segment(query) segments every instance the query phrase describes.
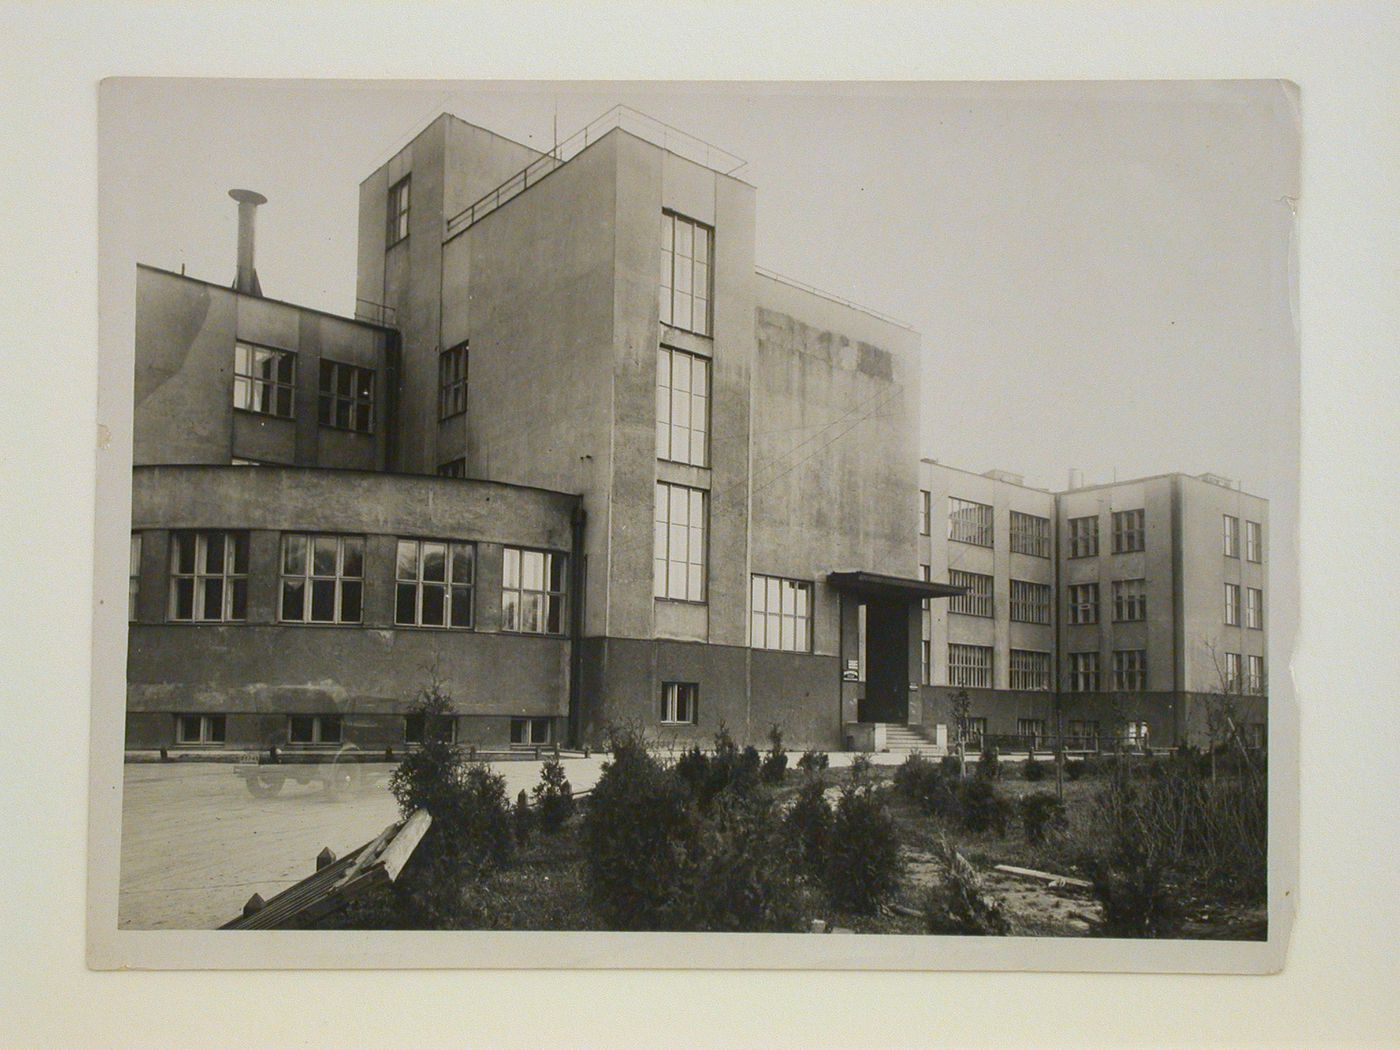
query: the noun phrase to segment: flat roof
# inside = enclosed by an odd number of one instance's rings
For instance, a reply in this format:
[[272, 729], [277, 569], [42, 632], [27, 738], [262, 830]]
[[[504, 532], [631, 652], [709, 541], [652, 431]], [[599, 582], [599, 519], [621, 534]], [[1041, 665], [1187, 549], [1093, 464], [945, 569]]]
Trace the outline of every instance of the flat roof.
[[1267, 502], [1267, 498], [1247, 491], [1242, 488], [1222, 486], [1206, 479], [1205, 475], [1194, 475], [1180, 471], [1175, 471], [1084, 485], [1070, 489], [1047, 489], [990, 477], [986, 474], [949, 464], [927, 457], [921, 457], [920, 462], [972, 476], [1037, 492], [1059, 496], [1079, 492], [1120, 486], [1175, 477], [1184, 478]]

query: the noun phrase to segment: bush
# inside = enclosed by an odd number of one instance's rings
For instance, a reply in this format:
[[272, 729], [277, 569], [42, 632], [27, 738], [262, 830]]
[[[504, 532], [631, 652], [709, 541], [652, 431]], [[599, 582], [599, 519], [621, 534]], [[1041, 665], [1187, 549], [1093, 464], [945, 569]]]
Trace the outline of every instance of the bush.
[[782, 783], [788, 763], [788, 756], [783, 746], [781, 728], [775, 723], [769, 730], [770, 750], [762, 762], [760, 770], [760, 778], [763, 783], [774, 785]]
[[829, 757], [825, 752], [808, 750], [800, 757], [796, 764], [797, 768], [809, 774], [818, 774], [825, 770], [829, 767]]
[[896, 825], [885, 804], [880, 790], [863, 781], [854, 781], [843, 788], [835, 811], [823, 875], [824, 886], [833, 904], [840, 909], [865, 914], [874, 912], [878, 905], [896, 892], [903, 868]]
[[955, 779], [959, 779], [962, 774], [962, 763], [957, 755], [944, 755], [940, 761], [939, 765], [945, 776]]
[[1167, 884], [1164, 860], [1138, 844], [1125, 845], [1112, 860], [1100, 860], [1091, 867], [1094, 891], [1103, 906], [1103, 918], [1098, 931], [1102, 936], [1128, 938], [1171, 938], [1180, 931], [1182, 915], [1176, 891]]
[[829, 843], [834, 816], [832, 808], [825, 795], [825, 786], [819, 778], [813, 777], [804, 781], [798, 791], [796, 799], [785, 818], [795, 849], [800, 856], [803, 869], [814, 878], [820, 877]]
[[1048, 792], [1034, 792], [1023, 797], [1019, 803], [1021, 819], [1027, 841], [1032, 844], [1042, 844], [1049, 833], [1065, 829], [1068, 825], [1064, 803], [1055, 795]]
[[697, 745], [693, 745], [676, 760], [673, 767], [676, 774], [688, 788], [692, 796], [698, 799], [706, 793], [710, 779], [710, 759]]
[[531, 789], [538, 812], [539, 827], [546, 833], [551, 834], [557, 833], [573, 814], [575, 806], [571, 785], [558, 758], [551, 758], [544, 763], [541, 772], [541, 782]]
[[664, 769], [646, 750], [638, 732], [624, 729], [610, 732], [612, 755], [590, 797], [582, 825], [582, 842], [592, 901], [609, 928], [621, 930], [661, 930], [678, 928], [681, 916], [676, 897], [677, 873], [686, 870], [699, 830], [686, 784], [676, 771]]
[[862, 752], [854, 756], [849, 767], [850, 783], [856, 783], [867, 784], [872, 782], [874, 778], [874, 765], [870, 757]]
[[1075, 760], [1066, 759], [1064, 766], [1065, 776], [1072, 781], [1077, 781], [1086, 773], [1086, 766], [1089, 760], [1085, 759]]
[[916, 754], [911, 754], [902, 765], [896, 768], [894, 779], [896, 789], [920, 806], [926, 813], [948, 819], [957, 819], [961, 812], [957, 794], [953, 786], [957, 781], [946, 776], [942, 765], [937, 765]]
[[976, 776], [985, 780], [998, 780], [1001, 772], [999, 754], [995, 746], [982, 750], [976, 771]]
[[1043, 780], [1047, 774], [1046, 764], [1037, 759], [1032, 751], [1023, 765], [1022, 773], [1025, 780], [1031, 782], [1038, 782]]
[[967, 830], [975, 832], [995, 831], [998, 836], [1004, 837], [1007, 831], [1010, 804], [999, 795], [990, 779], [979, 777], [963, 783], [959, 796], [962, 822]]
[[983, 935], [1008, 935], [1011, 931], [1011, 923], [1001, 903], [987, 892], [980, 876], [968, 861], [952, 848], [944, 837], [940, 836], [935, 851], [944, 864], [945, 872], [941, 882], [928, 887], [923, 897], [922, 908], [927, 932], [937, 934]]
[[520, 846], [527, 844], [535, 826], [536, 820], [536, 815], [531, 809], [528, 795], [526, 789], [521, 789], [512, 812], [512, 820], [515, 843]]

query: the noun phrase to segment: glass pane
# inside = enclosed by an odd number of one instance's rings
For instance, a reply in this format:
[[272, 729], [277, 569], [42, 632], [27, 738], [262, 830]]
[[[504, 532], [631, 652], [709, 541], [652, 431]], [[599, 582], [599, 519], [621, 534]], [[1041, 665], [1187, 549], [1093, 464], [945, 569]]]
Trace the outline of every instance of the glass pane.
[[438, 585], [424, 584], [422, 588], [421, 625], [426, 626], [446, 626], [446, 588]]
[[516, 744], [526, 743], [525, 738], [527, 722], [523, 719], [512, 719], [510, 725], [510, 735], [511, 743]]
[[686, 598], [686, 563], [674, 560], [668, 561], [667, 597], [682, 599]]
[[311, 599], [311, 620], [315, 622], [334, 622], [335, 616], [335, 598], [336, 584], [334, 580], [325, 580], [317, 579], [312, 582]]
[[218, 532], [205, 534], [205, 549], [203, 562], [200, 571], [207, 573], [215, 573], [222, 574], [224, 570], [224, 535]]
[[335, 392], [342, 397], [351, 397], [354, 389], [354, 377], [352, 368], [344, 366], [335, 368]]
[[333, 390], [335, 375], [335, 367], [333, 363], [322, 359], [319, 366], [319, 389], [323, 392], [328, 392]]
[[693, 310], [693, 331], [702, 335], [710, 335], [710, 329], [707, 299], [697, 296]]
[[674, 220], [673, 216], [663, 213], [662, 218], [662, 246], [664, 251], [669, 252], [673, 250], [674, 242]]
[[353, 425], [354, 429], [363, 432], [368, 432], [372, 427], [371, 406], [365, 402], [357, 405], [355, 409]]
[[475, 546], [470, 544], [453, 544], [451, 548], [451, 555], [452, 559], [451, 568], [452, 581], [461, 584], [471, 584], [474, 580], [474, 560]]
[[230, 619], [240, 621], [246, 619], [247, 591], [247, 579], [234, 579], [230, 584], [232, 590], [229, 615]]
[[793, 650], [796, 646], [796, 626], [793, 618], [785, 616], [782, 618], [781, 635], [781, 647], [786, 650]]
[[677, 255], [688, 258], [692, 255], [694, 227], [688, 222], [678, 219], [675, 223], [675, 250]]
[[532, 633], [540, 633], [543, 629], [543, 595], [536, 593], [527, 592], [522, 595], [521, 630]]
[[693, 265], [689, 260], [678, 254], [675, 260], [675, 265], [673, 269], [674, 283], [678, 308], [684, 305], [688, 307], [688, 303], [691, 297], [693, 274]]
[[290, 384], [293, 380], [294, 358], [291, 354], [283, 353], [275, 354], [278, 381], [285, 384]]
[[202, 609], [200, 613], [200, 618], [206, 620], [218, 620], [223, 618], [223, 577], [202, 579]]
[[333, 577], [336, 573], [336, 561], [337, 541], [335, 537], [323, 536], [314, 537], [313, 550], [313, 574], [317, 576]]
[[688, 599], [695, 601], [700, 601], [704, 598], [702, 575], [702, 567], [697, 564], [691, 564], [688, 570]]
[[374, 372], [367, 369], [355, 369], [355, 391], [358, 398], [363, 401], [369, 401], [372, 397]]
[[522, 588], [539, 591], [544, 589], [544, 556], [542, 552], [534, 551], [524, 551], [522, 555]]
[[292, 393], [290, 388], [286, 387], [277, 387], [276, 414], [288, 417], [292, 415]]
[[335, 426], [345, 429], [349, 428], [351, 424], [351, 403], [346, 400], [337, 400], [335, 414]]
[[513, 548], [505, 548], [503, 554], [503, 585], [507, 588], [520, 588], [520, 550]]
[[751, 614], [751, 644], [755, 647], [766, 647], [764, 631], [765, 618], [760, 611], [755, 610]]
[[342, 721], [339, 715], [333, 716], [320, 716], [320, 743], [340, 743], [342, 734]]
[[360, 578], [363, 574], [363, 539], [359, 537], [347, 537], [343, 539], [342, 575], [346, 577]]
[[361, 620], [362, 598], [362, 583], [355, 581], [346, 581], [341, 584], [341, 597], [340, 620], [347, 623], [357, 623]]
[[709, 262], [709, 232], [706, 228], [696, 225], [693, 229], [694, 236], [693, 255], [697, 261]]
[[290, 622], [299, 622], [303, 619], [304, 611], [304, 603], [305, 585], [303, 579], [284, 579], [282, 588], [281, 619]]
[[417, 578], [417, 542], [400, 540], [397, 545], [396, 560], [396, 578], [400, 580], [413, 580]]
[[549, 583], [549, 590], [561, 594], [565, 589], [565, 573], [567, 561], [567, 556], [550, 554], [546, 558]]
[[690, 432], [686, 424], [678, 424], [671, 429], [671, 443], [670, 458], [678, 462], [690, 462], [691, 457], [690, 444]]
[[426, 581], [446, 581], [446, 545], [439, 542], [423, 542], [422, 547], [422, 578]]
[[503, 591], [502, 604], [503, 630], [516, 631], [520, 630], [519, 621], [519, 592], [511, 590]]
[[174, 603], [173, 618], [179, 620], [192, 620], [193, 600], [193, 580], [189, 578], [181, 578], [174, 581]]
[[416, 589], [413, 584], [398, 583], [396, 590], [395, 623], [405, 625], [412, 625], [416, 623]]
[[176, 533], [172, 537], [172, 562], [175, 572], [183, 574], [193, 573], [195, 561], [195, 538], [189, 534]]
[[209, 742], [220, 743], [226, 742], [226, 718], [222, 715], [207, 716], [208, 732], [207, 737]]
[[234, 370], [236, 375], [250, 375], [249, 349], [245, 344], [235, 344], [235, 365]]
[[333, 421], [333, 412], [332, 399], [330, 395], [323, 393], [319, 396], [318, 403], [318, 423], [325, 425], [332, 425]]
[[236, 377], [234, 381], [233, 394], [233, 404], [235, 408], [246, 409], [251, 408], [251, 384], [246, 378]]
[[547, 620], [546, 627], [547, 633], [558, 634], [563, 633], [562, 614], [564, 603], [561, 597], [546, 598]]
[[654, 588], [653, 592], [656, 597], [666, 597], [666, 569], [667, 563], [664, 558], [654, 558]]
[[709, 362], [698, 358], [692, 362], [691, 391], [698, 396], [703, 397], [708, 395]]
[[470, 627], [472, 623], [472, 613], [471, 588], [464, 586], [453, 586], [451, 596], [451, 625], [459, 627]]
[[751, 611], [758, 613], [764, 611], [766, 604], [766, 588], [762, 577], [754, 574], [751, 578]]
[[660, 323], [669, 325], [672, 321], [672, 293], [669, 286], [670, 282], [669, 270], [670, 266], [670, 256], [662, 256], [662, 266], [664, 273], [659, 291], [658, 310]]
[[786, 616], [790, 616], [794, 615], [796, 611], [795, 600], [795, 589], [791, 584], [784, 582], [782, 585], [782, 611]]

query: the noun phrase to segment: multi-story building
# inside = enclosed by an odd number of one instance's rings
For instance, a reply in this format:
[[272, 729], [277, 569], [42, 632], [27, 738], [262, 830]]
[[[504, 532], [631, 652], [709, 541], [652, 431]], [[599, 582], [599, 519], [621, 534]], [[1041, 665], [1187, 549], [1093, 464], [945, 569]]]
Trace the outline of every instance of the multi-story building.
[[981, 476], [924, 459], [919, 504], [922, 562], [933, 577], [967, 588], [967, 593], [925, 612], [924, 722], [952, 724], [951, 697], [966, 689], [970, 702], [971, 732], [1048, 746], [1062, 736], [1073, 747], [1103, 746], [1116, 735], [1131, 743], [1201, 743], [1208, 739], [1210, 698], [1228, 693], [1241, 733], [1251, 744], [1263, 744], [1266, 710], [1267, 502], [1219, 476], [1174, 474], [1089, 486], [1076, 483], [1061, 493], [1026, 487], [1019, 476], [997, 470]]

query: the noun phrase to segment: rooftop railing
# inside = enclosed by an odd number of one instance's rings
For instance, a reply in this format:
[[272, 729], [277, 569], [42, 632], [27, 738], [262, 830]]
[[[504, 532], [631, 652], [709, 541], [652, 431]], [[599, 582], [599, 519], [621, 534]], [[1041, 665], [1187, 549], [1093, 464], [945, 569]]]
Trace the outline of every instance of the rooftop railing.
[[854, 309], [912, 333], [917, 331], [913, 326], [899, 319], [867, 306], [852, 301], [793, 278], [775, 272], [760, 266], [755, 266], [755, 272], [760, 276], [794, 287], [843, 306]]
[[395, 316], [396, 312], [394, 307], [363, 298], [356, 298], [354, 315], [357, 320], [365, 321], [385, 327], [392, 327], [395, 323]]
[[453, 238], [517, 195], [536, 184], [611, 131], [621, 129], [677, 155], [724, 175], [732, 175], [748, 164], [743, 159], [629, 107], [617, 105], [531, 163], [501, 184], [446, 221], [444, 240]]

